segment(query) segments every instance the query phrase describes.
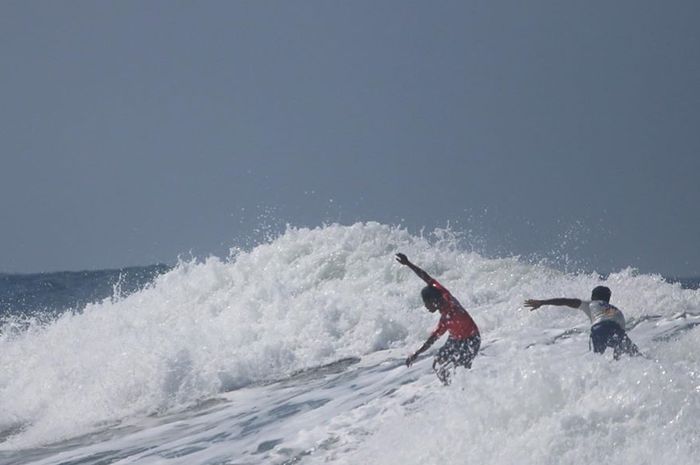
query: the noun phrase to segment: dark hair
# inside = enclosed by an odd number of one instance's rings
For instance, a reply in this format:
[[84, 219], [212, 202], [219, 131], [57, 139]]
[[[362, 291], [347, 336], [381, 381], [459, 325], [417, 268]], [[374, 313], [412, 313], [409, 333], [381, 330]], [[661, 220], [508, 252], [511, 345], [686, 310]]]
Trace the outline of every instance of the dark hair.
[[442, 295], [439, 290], [432, 286], [425, 286], [421, 291], [421, 296], [424, 302], [425, 303], [433, 301], [442, 301]]
[[598, 286], [593, 289], [591, 296], [591, 300], [601, 300], [606, 302], [610, 301], [611, 294], [611, 290], [607, 287], [603, 286]]

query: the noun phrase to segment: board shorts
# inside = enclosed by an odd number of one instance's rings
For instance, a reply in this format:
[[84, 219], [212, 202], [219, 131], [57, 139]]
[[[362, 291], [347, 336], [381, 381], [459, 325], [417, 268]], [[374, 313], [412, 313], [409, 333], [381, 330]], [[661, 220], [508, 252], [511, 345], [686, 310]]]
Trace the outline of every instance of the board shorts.
[[592, 346], [594, 352], [602, 354], [609, 347], [613, 348], [614, 359], [619, 359], [622, 354], [635, 355], [639, 355], [639, 351], [636, 345], [630, 339], [620, 325], [613, 321], [603, 321], [592, 326], [591, 329], [590, 339]]
[[433, 367], [439, 380], [445, 385], [450, 384], [450, 374], [457, 367], [471, 368], [472, 361], [478, 353], [481, 342], [480, 334], [477, 334], [473, 336], [462, 340], [452, 338], [448, 338], [447, 342], [440, 348], [434, 359]]
[[435, 362], [440, 365], [444, 365], [451, 362], [456, 366], [471, 368], [472, 361], [476, 356], [479, 351], [481, 340], [478, 334], [466, 339], [461, 340], [450, 338], [447, 341], [439, 350], [435, 358]]

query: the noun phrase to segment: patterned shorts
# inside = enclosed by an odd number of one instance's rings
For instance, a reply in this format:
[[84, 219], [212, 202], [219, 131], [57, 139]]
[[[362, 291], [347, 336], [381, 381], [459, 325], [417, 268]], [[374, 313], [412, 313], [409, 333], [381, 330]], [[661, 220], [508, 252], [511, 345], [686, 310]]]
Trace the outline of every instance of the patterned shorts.
[[456, 366], [462, 366], [470, 369], [472, 361], [476, 356], [479, 351], [481, 340], [478, 334], [469, 338], [461, 340], [450, 338], [447, 341], [439, 350], [435, 358], [435, 362], [440, 365], [444, 365], [451, 362]]

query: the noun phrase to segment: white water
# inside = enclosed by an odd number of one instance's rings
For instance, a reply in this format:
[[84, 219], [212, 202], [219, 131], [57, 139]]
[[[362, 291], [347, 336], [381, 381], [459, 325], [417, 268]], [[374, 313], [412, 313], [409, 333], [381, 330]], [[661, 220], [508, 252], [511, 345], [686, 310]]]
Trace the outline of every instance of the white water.
[[[608, 278], [615, 304], [625, 312], [632, 339], [651, 357], [613, 362], [608, 354], [601, 357], [588, 352], [586, 316], [572, 309], [544, 308], [532, 314], [520, 307], [527, 297], [587, 297], [600, 280], [595, 275], [572, 275], [510, 259], [494, 260], [461, 250], [454, 239], [443, 233], [431, 241], [388, 226], [370, 223], [312, 229], [291, 229], [272, 242], [221, 260], [184, 264], [160, 278], [151, 287], [121, 300], [90, 306], [81, 315], [66, 315], [49, 325], [0, 336], [0, 431], [14, 432], [0, 447], [0, 460], [46, 463], [116, 463], [379, 463], [587, 464], [602, 461], [626, 464], [660, 463], [695, 464], [700, 450], [697, 434], [700, 411], [700, 374], [697, 350], [700, 294], [627, 269]], [[421, 344], [437, 318], [422, 309], [419, 294], [422, 282], [392, 258], [400, 250], [446, 285], [471, 312], [483, 332], [483, 352], [470, 372], [458, 372], [453, 386], [442, 388], [430, 373], [428, 357], [407, 370], [401, 361]], [[298, 370], [330, 363], [348, 357], [362, 357], [362, 362], [266, 385], [260, 382], [285, 379]], [[571, 337], [558, 337], [573, 329]], [[52, 442], [53, 448], [37, 449]]]

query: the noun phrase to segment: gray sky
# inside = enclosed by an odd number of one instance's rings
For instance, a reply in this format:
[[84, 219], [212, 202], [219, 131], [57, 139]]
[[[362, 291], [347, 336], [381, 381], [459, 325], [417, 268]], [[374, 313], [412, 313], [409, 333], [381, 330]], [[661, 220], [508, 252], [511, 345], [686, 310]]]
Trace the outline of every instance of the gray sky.
[[700, 275], [700, 180], [700, 4], [695, 1], [493, 1], [423, 2], [401, 1], [50, 2], [0, 1], [0, 271], [36, 271], [111, 267], [174, 261], [179, 253], [222, 253], [235, 244], [248, 244], [262, 226], [289, 223], [306, 226], [371, 220], [403, 224], [412, 230], [450, 223], [491, 254], [555, 257], [566, 253], [573, 263], [602, 272], [630, 266], [671, 275]]

